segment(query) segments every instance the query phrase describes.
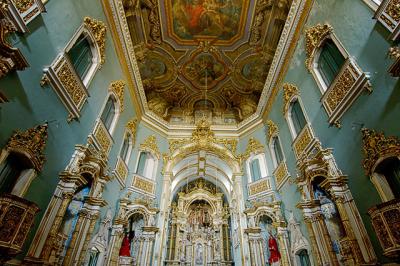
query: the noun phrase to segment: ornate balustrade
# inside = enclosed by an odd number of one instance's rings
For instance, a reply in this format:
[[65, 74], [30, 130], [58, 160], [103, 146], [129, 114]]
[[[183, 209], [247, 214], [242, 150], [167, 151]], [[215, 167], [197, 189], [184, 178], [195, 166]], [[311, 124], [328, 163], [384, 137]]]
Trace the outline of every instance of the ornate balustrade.
[[108, 155], [111, 149], [113, 144], [113, 140], [111, 136], [101, 119], [97, 119], [93, 132], [89, 135], [89, 139], [92, 141], [96, 148], [97, 148], [102, 151], [107, 155]]
[[0, 196], [0, 265], [4, 265], [4, 262], [21, 252], [27, 236], [32, 226], [35, 216], [39, 210], [38, 206], [34, 203], [14, 195], [4, 194]]
[[130, 190], [134, 192], [136, 192], [152, 198], [155, 198], [155, 187], [156, 183], [155, 181], [136, 174], [133, 177], [132, 184], [129, 189]]
[[272, 193], [271, 178], [272, 177], [266, 177], [251, 183], [249, 185], [248, 183], [248, 188], [249, 200], [255, 199], [256, 198], [260, 198], [268, 195]]
[[370, 208], [368, 212], [371, 217], [372, 224], [374, 228], [382, 247], [385, 256], [390, 257], [398, 257], [400, 253], [400, 199], [395, 199], [390, 201], [389, 201]]
[[376, 12], [374, 16], [374, 18], [378, 20], [381, 24], [382, 23], [391, 33], [390, 39], [395, 40], [399, 37], [400, 33], [400, 1], [398, 0], [383, 0]]
[[117, 178], [117, 179], [122, 187], [124, 187], [127, 175], [128, 175], [128, 168], [125, 162], [118, 156], [117, 163], [113, 172], [113, 173]]
[[391, 75], [395, 77], [399, 77], [400, 75], [400, 48], [397, 46], [393, 47], [391, 47], [388, 54], [390, 58], [394, 60], [394, 62], [390, 67], [388, 71]]
[[293, 142], [292, 146], [296, 157], [298, 159], [304, 154], [308, 152], [316, 141], [313, 131], [310, 125], [307, 124], [302, 130]]
[[290, 175], [288, 171], [287, 166], [285, 161], [282, 161], [276, 168], [273, 174], [275, 174], [274, 175], [276, 179], [276, 186], [279, 190], [286, 181]]
[[324, 94], [321, 100], [323, 105], [326, 110], [329, 117], [328, 122], [333, 125], [340, 126], [339, 120], [360, 94], [364, 89], [371, 92], [371, 87], [368, 76], [363, 72], [352, 58], [348, 58], [342, 67], [340, 72], [334, 81], [327, 90]]
[[44, 69], [44, 75], [42, 79], [41, 84], [43, 86], [47, 84], [51, 86], [55, 91], [61, 101], [69, 112], [68, 121], [80, 118], [80, 112], [89, 95], [82, 81], [76, 72], [72, 64], [65, 53], [62, 53], [56, 58], [50, 66]]
[[30, 22], [39, 15], [46, 10], [42, 0], [10, 0], [8, 5], [9, 11], [12, 17], [13, 23], [17, 30], [24, 33], [29, 31], [27, 27], [28, 23]]

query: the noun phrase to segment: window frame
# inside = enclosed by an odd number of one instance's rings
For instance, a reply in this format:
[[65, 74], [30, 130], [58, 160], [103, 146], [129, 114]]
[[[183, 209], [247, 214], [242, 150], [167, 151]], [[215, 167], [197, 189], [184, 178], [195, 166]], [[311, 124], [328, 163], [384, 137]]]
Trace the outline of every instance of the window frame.
[[[285, 117], [287, 121], [290, 133], [291, 133], [292, 138], [293, 142], [301, 133], [308, 124], [309, 126], [309, 119], [305, 110], [305, 108], [299, 95], [293, 95], [288, 104], [288, 110], [285, 115]], [[305, 126], [301, 129], [299, 133], [296, 133], [292, 117], [292, 104], [296, 101], [298, 101], [304, 116], [306, 122]]]
[[[135, 170], [135, 174], [141, 177], [151, 180], [155, 181], [156, 179], [157, 172], [158, 166], [158, 157], [150, 151], [146, 150], [140, 150], [137, 157], [136, 161]], [[138, 174], [138, 169], [141, 155], [142, 153], [146, 153], [147, 154], [145, 163], [143, 171], [143, 174], [139, 173]], [[153, 161], [153, 168], [151, 171], [147, 168], [151, 169], [148, 165], [149, 163], [149, 156], [151, 156]], [[151, 177], [145, 175], [148, 173], [150, 173], [151, 172]]]
[[[282, 144], [280, 138], [278, 134], [274, 134], [273, 136], [272, 134], [270, 141], [269, 146], [271, 154], [273, 164], [274, 168], [275, 171], [279, 165], [279, 164], [284, 163], [286, 162], [286, 158], [284, 153], [283, 151]], [[276, 138], [279, 145], [280, 145], [280, 149], [282, 154], [282, 161], [278, 163], [275, 153], [274, 137], [275, 138]]]
[[78, 40], [81, 35], [84, 35], [88, 42], [92, 53], [92, 64], [86, 72], [85, 77], [81, 78], [76, 71], [74, 67], [72, 67], [76, 74], [81, 80], [82, 84], [87, 88], [88, 88], [95, 75], [101, 64], [101, 53], [95, 38], [90, 30], [83, 22], [74, 34], [67, 44], [63, 50], [63, 54], [71, 65], [73, 65], [68, 55], [69, 51], [71, 50]]
[[[350, 56], [349, 54], [344, 47], [337, 37], [333, 32], [331, 32], [322, 39], [317, 46], [315, 54], [313, 60], [312, 65], [311, 72], [319, 88], [322, 95], [324, 95], [330, 88], [334, 83], [335, 85], [335, 80], [339, 77], [341, 72], [342, 72], [343, 68], [346, 64], [346, 61], [349, 60]], [[325, 43], [328, 39], [332, 40], [332, 41], [344, 58], [344, 62], [340, 69], [339, 70], [336, 76], [333, 80], [331, 84], [326, 84], [324, 79], [321, 74], [318, 66], [318, 62]]]
[[[265, 153], [256, 153], [258, 154], [253, 154], [247, 159], [246, 164], [246, 170], [248, 178], [248, 182], [249, 184], [255, 182], [256, 182], [267, 177], [268, 177], [269, 173], [265, 156]], [[259, 160], [260, 174], [260, 179], [256, 180], [254, 180], [254, 178], [251, 173], [251, 162], [255, 160]]]
[[[119, 156], [124, 163], [128, 166], [131, 156], [133, 149], [133, 138], [131, 132], [128, 130], [126, 130], [123, 136], [123, 140], [121, 144], [119, 152]], [[128, 139], [128, 148], [126, 156], [126, 158], [123, 158], [121, 155], [122, 150], [124, 145], [125, 139]]]
[[[98, 117], [98, 121], [101, 121], [101, 122], [108, 131], [109, 135], [112, 137], [119, 119], [121, 112], [121, 105], [117, 96], [113, 91], [109, 90], [109, 92], [106, 97], [105, 101], [104, 101], [100, 112]], [[104, 111], [106, 106], [109, 99], [110, 98], [114, 101], [115, 109], [115, 113], [109, 129], [106, 128], [103, 121], [102, 120], [101, 117]]]

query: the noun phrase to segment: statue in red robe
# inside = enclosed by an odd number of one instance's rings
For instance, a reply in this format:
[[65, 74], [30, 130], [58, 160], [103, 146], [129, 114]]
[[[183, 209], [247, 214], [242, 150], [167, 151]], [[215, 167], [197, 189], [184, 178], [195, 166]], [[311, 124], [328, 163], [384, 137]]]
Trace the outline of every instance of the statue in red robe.
[[128, 257], [132, 256], [130, 254], [130, 241], [128, 235], [125, 235], [125, 236], [122, 242], [121, 248], [119, 254], [119, 256], [123, 256]]
[[271, 235], [270, 236], [268, 242], [269, 250], [270, 252], [269, 263], [272, 264], [280, 261], [281, 255], [280, 255], [276, 239]]

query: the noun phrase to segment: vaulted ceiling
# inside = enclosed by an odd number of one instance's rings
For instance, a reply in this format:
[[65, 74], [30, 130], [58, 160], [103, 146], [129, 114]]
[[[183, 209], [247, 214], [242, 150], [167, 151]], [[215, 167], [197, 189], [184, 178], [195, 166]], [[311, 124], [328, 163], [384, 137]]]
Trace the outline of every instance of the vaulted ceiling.
[[203, 117], [207, 117], [214, 124], [236, 124], [255, 113], [289, 10], [292, 0], [146, 0], [123, 0], [126, 21], [138, 64], [148, 108], [162, 119], [172, 124], [192, 124]]

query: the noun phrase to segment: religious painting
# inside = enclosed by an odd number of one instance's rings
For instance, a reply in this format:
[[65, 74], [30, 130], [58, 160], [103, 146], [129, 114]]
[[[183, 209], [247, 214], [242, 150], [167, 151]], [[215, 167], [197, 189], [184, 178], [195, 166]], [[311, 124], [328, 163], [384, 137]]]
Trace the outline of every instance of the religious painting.
[[167, 68], [164, 62], [157, 58], [150, 57], [146, 57], [144, 61], [139, 63], [139, 68], [142, 80], [151, 79], [153, 79], [159, 77], [163, 75], [167, 72]]
[[215, 39], [219, 41], [229, 41], [242, 34], [242, 21], [245, 20], [248, 7], [250, 1], [232, 0], [172, 0], [172, 2], [167, 1], [167, 14], [169, 17], [169, 24], [170, 29], [177, 38], [183, 41], [189, 41], [205, 39]]
[[191, 81], [193, 85], [199, 88], [211, 88], [216, 85], [218, 81], [224, 78], [226, 74], [226, 69], [224, 64], [215, 58], [212, 54], [206, 53], [200, 53], [193, 58], [184, 68], [184, 73], [185, 77]]

